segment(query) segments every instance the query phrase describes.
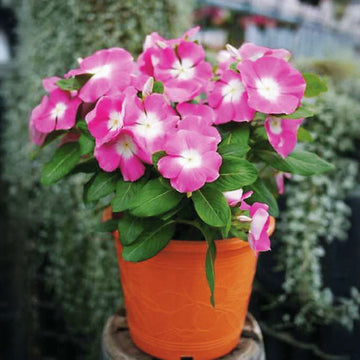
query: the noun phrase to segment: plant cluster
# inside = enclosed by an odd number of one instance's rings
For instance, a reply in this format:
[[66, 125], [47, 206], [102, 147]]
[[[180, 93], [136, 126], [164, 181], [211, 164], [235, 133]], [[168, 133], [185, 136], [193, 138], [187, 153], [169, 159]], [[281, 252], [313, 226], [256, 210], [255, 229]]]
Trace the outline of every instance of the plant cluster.
[[302, 119], [313, 114], [302, 102], [304, 96], [313, 97], [326, 90], [325, 84], [314, 74], [302, 74], [289, 63], [290, 53], [283, 49], [272, 49], [246, 44], [237, 49], [228, 44], [227, 54], [222, 53], [218, 65], [214, 68], [206, 61], [204, 48], [190, 39], [199, 29], [188, 30], [181, 38], [166, 40], [156, 33], [147, 36], [143, 50], [135, 62], [131, 54], [122, 48], [112, 48], [98, 51], [79, 61], [78, 68], [70, 70], [63, 78], [51, 77], [42, 82], [47, 93], [31, 114], [30, 129], [33, 140], [38, 146], [44, 146], [56, 139], [59, 145], [52, 159], [43, 167], [42, 184], [51, 184], [70, 174], [84, 172], [93, 174], [85, 186], [84, 196], [85, 202], [95, 202], [116, 192], [110, 199], [113, 211], [125, 213], [120, 220], [114, 219], [105, 225], [108, 230], [120, 229], [123, 248], [122, 257], [129, 261], [143, 261], [153, 256], [166, 246], [175, 233], [181, 238], [185, 224], [198, 229], [207, 242], [206, 271], [213, 303], [215, 246], [215, 238], [234, 236], [246, 237], [255, 253], [271, 249], [267, 232], [271, 214], [276, 216], [278, 212], [275, 197], [268, 188], [276, 175], [281, 193], [284, 173], [293, 173], [307, 176], [328, 171], [333, 167], [313, 153], [295, 150], [298, 136], [307, 136], [306, 130], [300, 127]]
[[337, 87], [332, 86], [330, 91], [318, 98], [314, 105], [317, 114], [309, 124], [312, 140], [306, 145], [310, 150], [322, 154], [323, 158], [332, 162], [338, 171], [325, 175], [321, 175], [311, 178], [295, 176], [287, 188], [286, 207], [282, 213], [282, 220], [278, 225], [280, 245], [278, 267], [285, 271], [284, 294], [280, 296], [282, 302], [291, 301], [298, 304], [299, 311], [291, 318], [286, 321], [308, 330], [319, 324], [338, 322], [349, 329], [353, 327], [354, 320], [359, 318], [360, 295], [357, 288], [350, 288], [348, 297], [337, 297], [330, 288], [325, 286], [322, 274], [322, 259], [325, 255], [324, 245], [333, 241], [346, 241], [351, 224], [349, 220], [351, 210], [346, 201], [358, 184], [359, 168], [358, 160], [354, 157], [360, 137], [358, 122], [360, 115], [359, 98], [359, 83], [355, 80], [343, 80]]

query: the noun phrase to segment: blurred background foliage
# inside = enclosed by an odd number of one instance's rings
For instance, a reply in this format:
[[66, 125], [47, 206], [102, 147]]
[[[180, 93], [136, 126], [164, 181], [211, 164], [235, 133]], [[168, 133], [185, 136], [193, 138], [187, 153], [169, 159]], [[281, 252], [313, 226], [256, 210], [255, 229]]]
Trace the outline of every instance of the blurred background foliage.
[[[285, 205], [277, 229], [278, 253], [274, 256], [278, 259], [276, 269], [284, 271], [283, 293], [279, 297], [280, 303], [291, 302], [297, 305], [297, 312], [291, 316], [283, 314], [288, 326], [292, 324], [307, 331], [313, 330], [314, 326], [332, 323], [339, 323], [349, 329], [353, 329], [354, 321], [359, 319], [360, 294], [356, 287], [356, 280], [348, 290], [346, 294], [336, 295], [324, 280], [323, 259], [329, 249], [328, 245], [335, 241], [347, 241], [351, 224], [351, 209], [347, 202], [348, 198], [359, 193], [359, 155], [358, 147], [360, 140], [360, 103], [357, 97], [360, 83], [357, 77], [351, 77], [357, 73], [350, 66], [347, 76], [343, 76], [340, 83], [337, 79], [337, 70], [333, 74], [329, 69], [337, 69], [345, 65], [339, 63], [316, 62], [307, 68], [327, 68], [329, 91], [315, 101], [314, 107], [317, 115], [308, 121], [307, 127], [314, 140], [306, 144], [306, 148], [317, 153], [335, 165], [336, 171], [327, 174], [309, 178], [294, 176], [286, 187]], [[343, 268], [343, 261], [331, 265], [345, 281], [352, 276], [348, 268]], [[337, 254], [338, 259], [347, 255], [345, 254]]]
[[[122, 301], [114, 246], [110, 236], [95, 234], [91, 230], [101, 217], [82, 204], [82, 184], [84, 179], [80, 176], [47, 188], [39, 185], [41, 165], [49, 158], [52, 149], [47, 149], [34, 157], [34, 148], [28, 142], [28, 120], [31, 109], [38, 103], [43, 93], [40, 79], [54, 75], [61, 75], [76, 64], [77, 57], [84, 57], [103, 47], [122, 46], [135, 54], [140, 52], [145, 34], [156, 31], [165, 37], [177, 36], [190, 27], [196, 1], [156, 0], [90, 0], [86, 1], [8, 0], [18, 20], [16, 57], [7, 68], [1, 91], [7, 107], [2, 126], [2, 203], [6, 205], [6, 241], [14, 256], [13, 281], [11, 285], [16, 291], [15, 312], [10, 331], [15, 358], [85, 358], [98, 358], [100, 334], [107, 316], [120, 307]], [[196, 23], [202, 24], [204, 29], [199, 39], [216, 51], [230, 39], [237, 47], [244, 39], [257, 41], [259, 45], [277, 47], [282, 40], [294, 45], [295, 59], [304, 70], [318, 72], [328, 80], [329, 91], [313, 103], [317, 115], [306, 125], [314, 140], [304, 145], [335, 164], [336, 172], [311, 178], [293, 177], [286, 185], [286, 194], [281, 201], [283, 210], [272, 242], [274, 251], [260, 257], [253, 309], [269, 333], [293, 329], [314, 334], [322, 325], [338, 323], [350, 329], [359, 315], [359, 293], [360, 279], [353, 277], [360, 274], [350, 258], [359, 250], [359, 241], [343, 249], [353, 224], [349, 199], [359, 196], [360, 95], [359, 64], [353, 54], [334, 49], [330, 57], [322, 50], [320, 58], [306, 56], [315, 51], [319, 40], [309, 39], [309, 31], [316, 31], [320, 39], [328, 39], [327, 33], [311, 24], [311, 29], [301, 32], [307, 21], [298, 24], [295, 17], [264, 17], [262, 12], [269, 0], [264, 0], [261, 16], [226, 8], [208, 7], [209, 1], [201, 1], [194, 14]], [[335, 2], [335, 20], [350, 23], [346, 19], [349, 1]], [[333, 35], [338, 50], [342, 44], [353, 45], [353, 40]], [[277, 307], [281, 309], [279, 318], [265, 316], [265, 312], [274, 314]], [[29, 343], [28, 350], [20, 349], [15, 344]], [[306, 7], [306, 15], [314, 8], [312, 4]], [[276, 356], [270, 359], [296, 358]], [[345, 284], [338, 292], [337, 283]], [[330, 278], [336, 273], [336, 282]], [[255, 0], [246, 3], [263, 3]], [[276, 287], [268, 284], [275, 281]]]
[[[52, 187], [41, 187], [39, 183], [41, 164], [50, 157], [51, 148], [31, 159], [29, 154], [35, 152], [28, 140], [28, 119], [32, 108], [37, 105], [44, 93], [41, 82], [42, 78], [56, 75], [61, 76], [72, 67], [76, 67], [76, 58], [89, 55], [98, 49], [115, 46], [124, 47], [134, 54], [140, 52], [146, 34], [156, 31], [167, 37], [179, 35], [191, 25], [192, 2], [139, 0], [135, 2], [130, 0], [115, 1], [107, 0], [73, 1], [19, 0], [11, 2], [18, 21], [17, 31], [18, 41], [15, 60], [11, 64], [11, 74], [4, 82], [2, 91], [8, 109], [2, 134], [3, 154], [3, 180], [8, 191], [8, 242], [12, 247], [18, 268], [14, 272], [22, 300], [16, 317], [22, 327], [27, 325], [28, 340], [33, 346], [30, 354], [23, 354], [25, 359], [34, 356], [43, 358], [59, 351], [63, 353], [63, 358], [69, 358], [59, 347], [62, 340], [58, 340], [58, 349], [43, 349], [41, 343], [55, 344], [51, 337], [61, 337], [59, 333], [42, 334], [40, 329], [51, 330], [49, 320], [41, 318], [41, 314], [46, 314], [43, 307], [52, 310], [53, 316], [65, 319], [62, 334], [70, 334], [78, 346], [82, 346], [91, 358], [98, 358], [100, 334], [106, 318], [120, 307], [122, 301], [114, 243], [109, 236], [102, 236], [91, 232], [91, 228], [100, 220], [100, 214], [95, 215], [82, 204], [82, 177], [63, 181]], [[16, 340], [20, 335], [20, 330], [16, 329], [13, 335]], [[26, 269], [23, 279], [18, 276], [22, 269]], [[51, 312], [46, 315], [51, 319]]]

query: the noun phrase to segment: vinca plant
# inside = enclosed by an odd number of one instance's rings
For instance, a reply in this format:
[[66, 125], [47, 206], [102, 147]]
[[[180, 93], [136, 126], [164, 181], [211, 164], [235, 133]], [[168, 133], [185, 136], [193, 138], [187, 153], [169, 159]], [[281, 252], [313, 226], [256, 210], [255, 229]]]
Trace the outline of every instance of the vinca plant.
[[295, 149], [297, 141], [306, 138], [308, 133], [301, 125], [305, 117], [312, 116], [311, 102], [307, 105], [306, 98], [316, 96], [327, 89], [325, 83], [314, 74], [302, 74], [289, 63], [290, 53], [283, 49], [271, 49], [247, 43], [237, 49], [230, 45], [219, 56], [218, 65], [212, 66], [206, 59], [206, 54], [202, 46], [191, 39], [199, 29], [193, 27], [180, 38], [168, 40], [155, 33], [147, 36], [141, 53], [135, 61], [129, 52], [121, 48], [104, 49], [79, 60], [79, 65], [61, 77], [54, 76], [43, 80], [44, 89], [48, 93], [33, 110], [30, 119], [30, 131], [34, 142], [41, 148], [56, 140], [57, 148], [52, 159], [44, 165], [41, 181], [44, 185], [52, 184], [64, 177], [81, 172], [89, 173], [89, 180], [84, 187], [84, 202], [94, 204], [100, 201], [111, 206], [114, 212], [121, 212], [122, 216], [103, 223], [100, 228], [110, 231], [119, 230], [121, 234], [122, 256], [127, 261], [143, 261], [154, 256], [166, 246], [171, 239], [206, 240], [208, 247], [205, 262], [206, 273], [213, 299], [214, 280], [214, 263], [216, 256], [216, 240], [235, 236], [247, 240], [255, 253], [270, 250], [268, 231], [271, 218], [278, 215], [276, 197], [282, 190], [283, 177], [290, 173], [306, 176], [324, 173], [334, 167], [313, 153]]

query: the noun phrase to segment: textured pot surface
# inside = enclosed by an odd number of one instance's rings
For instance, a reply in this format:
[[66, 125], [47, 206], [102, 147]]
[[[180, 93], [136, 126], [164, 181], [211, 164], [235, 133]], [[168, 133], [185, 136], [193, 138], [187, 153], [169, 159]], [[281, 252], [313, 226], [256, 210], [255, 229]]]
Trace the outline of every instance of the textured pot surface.
[[238, 343], [245, 319], [256, 266], [256, 258], [247, 242], [235, 238], [217, 241], [217, 256], [215, 264], [216, 283], [215, 294], [216, 308], [210, 305], [210, 293], [206, 279], [205, 268], [206, 241], [171, 241], [167, 247], [154, 257], [146, 261], [138, 263], [131, 263], [121, 259], [121, 247], [118, 236], [116, 237], [122, 283], [128, 320], [131, 336], [136, 345], [144, 351], [156, 357], [169, 360], [190, 357], [194, 359], [215, 359], [230, 352]]

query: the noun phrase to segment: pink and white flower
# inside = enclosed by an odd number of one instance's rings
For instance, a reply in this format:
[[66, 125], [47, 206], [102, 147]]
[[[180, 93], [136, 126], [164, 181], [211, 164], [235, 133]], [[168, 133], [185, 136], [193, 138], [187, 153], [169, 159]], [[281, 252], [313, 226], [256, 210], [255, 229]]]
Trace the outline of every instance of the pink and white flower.
[[291, 58], [291, 53], [284, 49], [274, 49], [256, 45], [251, 43], [244, 43], [238, 50], [230, 44], [226, 45], [226, 50], [220, 51], [218, 57], [219, 67], [221, 71], [225, 71], [233, 63], [240, 63], [245, 60], [255, 61], [260, 58], [266, 56], [272, 56], [287, 61]]
[[253, 62], [248, 60], [244, 61], [238, 68], [241, 73], [242, 79], [248, 94], [248, 105], [257, 111], [270, 114], [277, 114], [284, 113], [289, 114], [295, 111], [299, 105], [304, 94], [306, 83], [300, 72], [294, 68], [284, 60], [269, 56], [265, 56]]
[[225, 196], [226, 200], [230, 207], [234, 207], [236, 206], [244, 200], [250, 197], [253, 193], [253, 191], [251, 191], [244, 193], [242, 188], [236, 190], [224, 192], [223, 195]]
[[43, 88], [49, 93], [59, 88], [56, 83], [57, 83], [57, 81], [61, 80], [61, 78], [56, 76], [52, 76], [54, 77], [51, 77], [43, 79], [42, 84], [43, 82]]
[[176, 108], [179, 113], [181, 116], [183, 118], [189, 115], [199, 116], [203, 121], [211, 123], [211, 124], [215, 122], [215, 115], [214, 111], [210, 106], [203, 104], [198, 104], [183, 102], [185, 103], [179, 103]]
[[99, 99], [99, 100], [96, 104], [95, 108], [86, 115], [85, 119], [88, 124], [89, 131], [96, 140], [97, 144], [107, 142], [118, 135], [121, 130], [130, 125], [135, 123], [137, 112], [134, 103], [137, 99], [135, 88], [127, 88], [120, 96], [105, 96]]
[[107, 172], [113, 172], [119, 167], [125, 181], [136, 181], [145, 173], [145, 167], [142, 161], [145, 156], [137, 144], [131, 132], [127, 130], [122, 130], [117, 136], [110, 141], [96, 146], [95, 148], [94, 155], [102, 169]]
[[208, 98], [209, 105], [214, 108], [216, 116], [215, 124], [220, 124], [232, 121], [240, 122], [253, 120], [252, 119], [256, 111], [248, 106], [248, 96], [242, 81], [241, 79], [241, 75], [231, 70], [228, 70], [224, 72], [219, 81], [217, 81], [213, 90], [210, 94]]
[[274, 57], [288, 61], [291, 57], [291, 53], [285, 49], [274, 49], [256, 45], [251, 43], [245, 43], [238, 49], [238, 53], [241, 60], [248, 60], [255, 61], [260, 58], [264, 56], [270, 56]]
[[161, 50], [168, 47], [173, 48], [177, 45], [183, 40], [187, 40], [192, 37], [200, 30], [199, 26], [187, 30], [180, 38], [174, 39], [166, 39], [162, 37], [156, 32], [151, 33], [151, 34], [146, 36], [145, 41], [143, 47], [143, 52], [139, 56], [137, 60], [137, 64], [140, 71], [149, 76], [154, 76], [154, 67], [159, 63]]
[[34, 119], [38, 117], [42, 112], [43, 102], [46, 101], [46, 97], [43, 97], [43, 98], [40, 104], [33, 109], [31, 113], [29, 125], [29, 130], [30, 138], [34, 144], [38, 145], [39, 146], [43, 145], [47, 135], [47, 133], [45, 133], [38, 131], [34, 123]]
[[38, 132], [47, 134], [55, 130], [67, 130], [75, 126], [77, 110], [81, 101], [78, 97], [73, 97], [67, 92], [57, 88], [50, 93], [49, 96], [44, 96], [40, 104], [33, 111], [31, 115], [32, 126], [34, 126]]
[[251, 219], [250, 228], [248, 235], [248, 241], [251, 247], [257, 256], [258, 251], [266, 251], [270, 250], [270, 241], [268, 233], [270, 222], [270, 216], [268, 212], [269, 207], [266, 204], [257, 202], [251, 205], [249, 205], [244, 202], [242, 202], [240, 209], [245, 210], [249, 210], [249, 214]]
[[154, 70], [154, 78], [163, 82], [166, 94], [171, 101], [178, 102], [183, 102], [188, 101], [194, 98], [207, 88], [207, 84], [212, 76], [211, 64], [205, 61], [205, 51], [200, 45], [187, 41], [182, 41], [177, 45], [176, 49], [170, 48], [161, 49], [160, 55], [160, 59]]
[[131, 74], [134, 68], [134, 64], [132, 55], [122, 48], [112, 48], [104, 50], [99, 50], [92, 55], [81, 60], [79, 68], [72, 70], [64, 76], [67, 78], [74, 76], [87, 74], [92, 76], [82, 87], [79, 92], [79, 97], [85, 102], [93, 102], [104, 95], [118, 94], [120, 92], [130, 85], [131, 79]]
[[197, 132], [210, 137], [214, 138], [216, 145], [221, 142], [221, 136], [218, 130], [213, 126], [212, 126], [215, 118], [215, 114], [212, 108], [206, 105], [200, 104], [182, 103], [177, 105], [177, 111], [181, 114], [182, 120], [178, 124], [178, 128]]
[[163, 96], [159, 94], [153, 94], [148, 96], [142, 101], [138, 98], [134, 99], [132, 105], [136, 113], [133, 124], [129, 127], [132, 131], [136, 139], [137, 143], [143, 151], [145, 155], [145, 161], [151, 164], [152, 162], [152, 155], [158, 151], [163, 150], [164, 144], [166, 140], [175, 130], [179, 118], [170, 105], [168, 105]]
[[213, 127], [211, 122], [205, 120], [199, 116], [188, 115], [181, 120], [178, 124], [178, 129], [188, 130], [197, 133], [199, 133], [212, 139], [217, 146], [221, 141], [221, 136], [218, 130], [214, 127]]
[[267, 116], [265, 120], [265, 129], [270, 143], [277, 152], [284, 158], [288, 156], [292, 152], [296, 145], [297, 141], [297, 132], [302, 122], [303, 118], [299, 119], [283, 119], [278, 117], [272, 116]]
[[198, 190], [208, 182], [214, 182], [219, 176], [219, 170], [222, 161], [221, 157], [216, 151], [216, 144], [211, 137], [196, 133], [192, 131], [184, 130], [178, 130], [171, 139], [167, 141], [164, 147], [167, 155], [159, 160], [158, 164], [158, 168], [163, 177], [170, 179], [171, 186], [181, 193], [192, 192]]

